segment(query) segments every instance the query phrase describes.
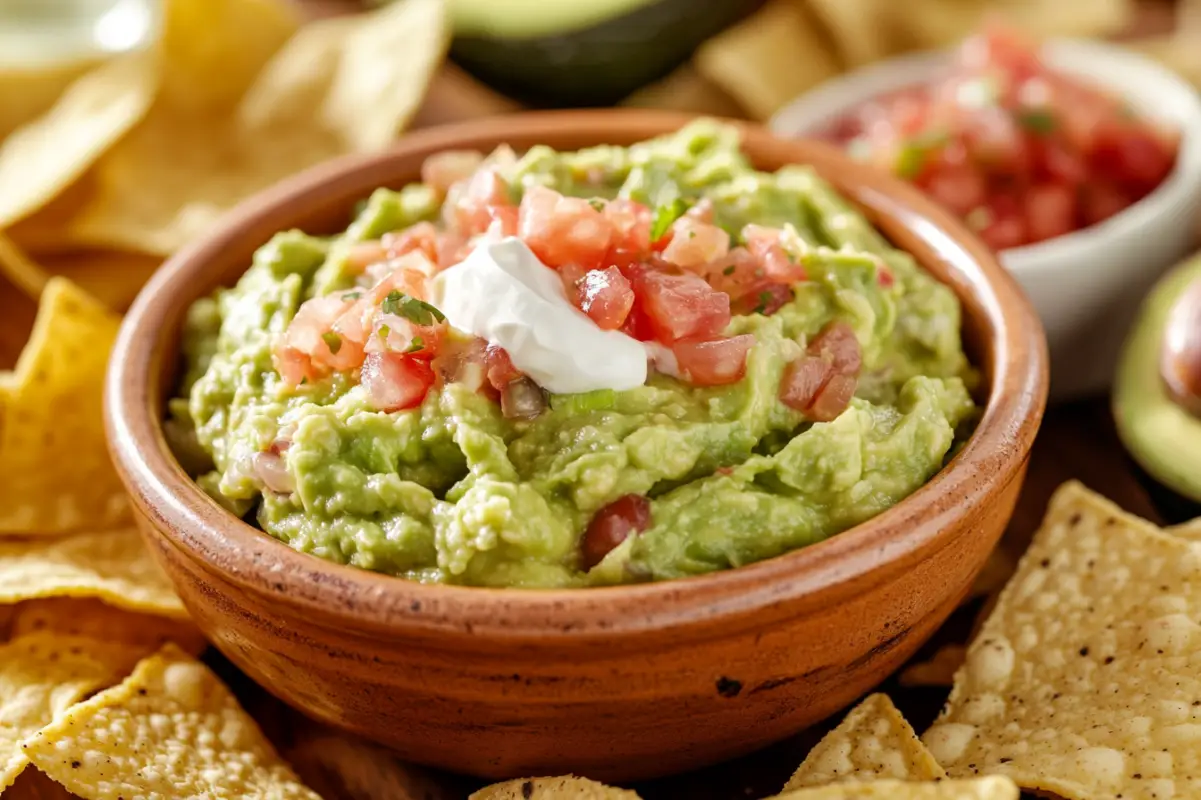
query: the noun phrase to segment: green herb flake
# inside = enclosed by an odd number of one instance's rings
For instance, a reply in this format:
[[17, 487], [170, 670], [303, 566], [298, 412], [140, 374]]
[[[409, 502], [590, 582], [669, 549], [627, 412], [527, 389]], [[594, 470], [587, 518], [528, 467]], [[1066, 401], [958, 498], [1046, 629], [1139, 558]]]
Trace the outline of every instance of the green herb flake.
[[412, 353], [417, 352], [423, 349], [424, 345], [423, 337], [419, 336], [414, 336], [410, 342], [409, 346], [403, 353]]
[[344, 302], [348, 302], [355, 301], [361, 298], [362, 293], [358, 291], [353, 291], [342, 294], [341, 298]]
[[588, 200], [589, 205], [594, 209], [599, 212], [603, 212], [606, 206], [604, 201], [598, 198], [593, 198]]
[[759, 293], [759, 304], [755, 307], [754, 312], [761, 314], [765, 312], [768, 305], [774, 297], [770, 291], [763, 291]]
[[667, 232], [673, 223], [687, 212], [690, 206], [687, 201], [677, 197], [670, 203], [658, 206], [656, 209], [651, 231], [651, 241], [655, 242], [661, 239]]
[[1018, 113], [1017, 120], [1020, 125], [1027, 130], [1039, 136], [1050, 135], [1057, 127], [1058, 121], [1051, 110], [1044, 108], [1030, 108]]
[[383, 340], [387, 339], [391, 332], [390, 326], [383, 324], [378, 328], [377, 333], [378, 337]]
[[907, 142], [899, 148], [894, 166], [894, 171], [899, 177], [909, 180], [917, 178], [925, 167], [927, 156], [927, 150], [914, 142]]
[[440, 310], [428, 303], [393, 289], [384, 299], [381, 304], [381, 308], [384, 313], [400, 316], [418, 325], [431, 325], [437, 322], [445, 321], [445, 316]]
[[735, 265], [731, 264], [722, 270], [723, 274], [727, 276], [733, 275], [735, 271]]
[[331, 354], [336, 355], [342, 347], [342, 338], [336, 332], [330, 331], [326, 331], [321, 337], [328, 347]]

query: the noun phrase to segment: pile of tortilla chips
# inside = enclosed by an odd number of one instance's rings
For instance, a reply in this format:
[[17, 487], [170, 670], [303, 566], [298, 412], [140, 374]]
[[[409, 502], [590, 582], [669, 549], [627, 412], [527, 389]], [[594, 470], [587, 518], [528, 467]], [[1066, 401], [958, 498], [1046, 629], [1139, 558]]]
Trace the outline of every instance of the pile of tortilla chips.
[[407, 0], [372, 14], [303, 25], [288, 0], [166, 0], [161, 36], [145, 50], [40, 76], [0, 75], [0, 275], [39, 301], [36, 322], [16, 365], [0, 374], [0, 793], [7, 797], [165, 797], [317, 798], [296, 777], [222, 683], [197, 658], [207, 645], [133, 526], [130, 506], [106, 451], [102, 418], [102, 388], [122, 309], [164, 256], [206, 231], [220, 214], [249, 194], [333, 155], [383, 148], [401, 131], [417, 108], [448, 43], [442, 0]]
[[207, 231], [224, 211], [249, 195], [303, 169], [342, 154], [380, 149], [394, 140], [417, 110], [449, 44], [442, 0], [405, 0], [369, 14], [302, 23], [295, 5], [287, 0], [166, 0], [160, 37], [146, 49], [116, 57], [76, 76], [52, 106], [45, 103], [46, 81], [35, 75], [22, 84], [13, 77], [0, 84], [16, 110], [0, 117], [0, 273], [36, 297], [52, 274], [65, 274], [118, 309], [126, 306], [161, 258]]

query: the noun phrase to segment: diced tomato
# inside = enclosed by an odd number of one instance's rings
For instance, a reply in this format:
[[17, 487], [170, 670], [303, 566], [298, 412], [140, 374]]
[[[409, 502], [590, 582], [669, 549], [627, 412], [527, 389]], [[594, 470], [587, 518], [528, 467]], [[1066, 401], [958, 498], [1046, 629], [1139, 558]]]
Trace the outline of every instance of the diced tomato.
[[426, 360], [433, 359], [438, 352], [446, 329], [445, 324], [425, 325], [418, 325], [407, 319], [397, 315], [379, 313], [374, 318], [372, 329], [364, 347], [365, 352], [395, 352]]
[[1092, 181], [1082, 188], [1080, 194], [1080, 216], [1084, 225], [1093, 225], [1103, 221], [1115, 215], [1131, 205], [1134, 199], [1113, 184], [1102, 181]]
[[849, 324], [841, 321], [835, 321], [825, 326], [809, 343], [807, 350], [809, 354], [817, 356], [827, 361], [835, 373], [845, 375], [857, 375], [862, 365], [862, 356], [861, 347], [853, 330]]
[[1029, 170], [1030, 155], [1027, 143], [1011, 111], [996, 107], [987, 107], [977, 110], [970, 118], [963, 133], [963, 141], [968, 164], [981, 168], [993, 173], [1020, 174]]
[[508, 186], [497, 170], [489, 166], [477, 171], [468, 179], [455, 185], [449, 193], [444, 209], [444, 217], [449, 227], [461, 236], [467, 237], [484, 232], [492, 221], [491, 208], [511, 205]]
[[987, 208], [987, 224], [978, 232], [984, 242], [994, 250], [998, 251], [1023, 245], [1028, 241], [1025, 219], [1016, 197], [1008, 195], [996, 195]]
[[732, 312], [741, 315], [756, 313], [769, 316], [775, 313], [781, 308], [793, 300], [793, 291], [788, 285], [777, 283], [765, 283], [759, 287], [731, 301]]
[[444, 383], [461, 383], [473, 391], [482, 391], [495, 395], [495, 390], [487, 381], [485, 356], [487, 347], [487, 342], [477, 337], [465, 341], [449, 339], [441, 343], [431, 365], [438, 379]]
[[827, 422], [835, 419], [845, 411], [854, 395], [857, 384], [856, 377], [836, 374], [830, 377], [823, 387], [819, 390], [807, 412], [807, 416], [811, 419], [818, 422]]
[[[351, 301], [343, 300], [339, 295], [328, 295], [311, 299], [302, 303], [284, 335], [281, 347], [307, 356], [318, 374], [327, 374], [332, 367], [329, 362], [334, 357], [326, 340], [329, 336], [334, 323], [351, 305]], [[295, 355], [287, 354], [280, 360], [288, 362], [290, 368], [296, 361]], [[289, 369], [289, 375], [296, 375], [296, 369]]]
[[1036, 177], [1071, 185], [1078, 185], [1087, 178], [1087, 164], [1078, 152], [1070, 149], [1060, 140], [1056, 138], [1040, 140], [1035, 146]]
[[731, 320], [729, 296], [712, 288], [701, 277], [688, 273], [675, 275], [653, 270], [640, 272], [632, 284], [641, 310], [645, 313], [656, 338], [664, 343], [686, 338], [711, 338], [720, 334]]
[[732, 298], [738, 298], [751, 292], [769, 282], [761, 262], [744, 247], [736, 247], [731, 249], [726, 258], [713, 262], [708, 268], [706, 279], [716, 290], [726, 293]]
[[631, 536], [642, 532], [651, 526], [652, 518], [650, 501], [639, 495], [630, 494], [617, 499], [597, 512], [589, 524], [581, 540], [580, 560], [582, 569], [588, 570], [600, 563], [606, 555]]
[[603, 270], [592, 270], [587, 273], [578, 285], [579, 293], [579, 307], [603, 330], [615, 330], [620, 328], [625, 321], [634, 303], [634, 294], [630, 283], [616, 267], [610, 266]]
[[1027, 236], [1031, 242], [1041, 241], [1069, 233], [1076, 227], [1076, 192], [1072, 187], [1061, 184], [1045, 183], [1030, 187], [1025, 194]]
[[437, 153], [426, 158], [421, 167], [421, 181], [432, 189], [439, 196], [445, 196], [453, 185], [470, 177], [480, 166], [484, 158], [482, 152], [471, 150], [448, 150]]
[[431, 222], [420, 222], [400, 232], [386, 233], [380, 241], [387, 254], [388, 258], [396, 258], [415, 251], [421, 252], [432, 262], [436, 263], [438, 258], [437, 242], [438, 238], [438, 232]]
[[518, 235], [519, 208], [512, 206], [490, 206], [487, 210], [491, 220], [486, 232], [489, 237], [497, 240]]
[[698, 271], [711, 262], [723, 258], [729, 251], [730, 238], [728, 233], [717, 226], [695, 220], [683, 215], [672, 224], [673, 235], [671, 241], [662, 251], [662, 257], [667, 261], [689, 270]]
[[705, 197], [700, 199], [687, 209], [683, 216], [699, 223], [710, 224], [714, 224], [715, 211], [712, 199]]
[[750, 333], [736, 336], [705, 341], [695, 340], [682, 340], [674, 343], [672, 349], [676, 357], [679, 371], [688, 382], [700, 386], [715, 386], [739, 382], [745, 373], [747, 356], [756, 339]]
[[346, 257], [346, 265], [349, 271], [355, 274], [363, 272], [366, 268], [387, 258], [387, 252], [381, 240], [373, 240], [355, 244], [349, 251]]
[[1100, 173], [1140, 193], [1145, 193], [1160, 183], [1172, 169], [1175, 155], [1147, 126], [1133, 124], [1110, 118], [1096, 132], [1096, 147], [1093, 153], [1092, 165]]
[[504, 389], [508, 384], [523, 377], [523, 373], [514, 366], [507, 351], [496, 345], [489, 344], [484, 352], [483, 357], [488, 383], [495, 389], [499, 391]]
[[645, 260], [651, 250], [650, 235], [652, 216], [650, 210], [641, 204], [630, 200], [618, 199], [606, 203], [603, 213], [612, 227], [611, 249], [607, 260], [618, 265]]
[[427, 361], [396, 353], [369, 353], [363, 363], [360, 379], [372, 406], [381, 411], [392, 412], [419, 406], [434, 383], [434, 373]]
[[639, 341], [648, 342], [655, 340], [655, 330], [648, 315], [642, 310], [635, 294], [635, 302], [620, 329], [625, 334]]
[[959, 215], [964, 215], [987, 200], [987, 183], [983, 174], [976, 168], [966, 163], [955, 167], [944, 166], [931, 170], [925, 179], [923, 187], [928, 194], [942, 205]]
[[609, 220], [586, 200], [564, 196], [552, 189], [536, 185], [527, 190], [520, 206], [519, 235], [542, 262], [553, 268], [572, 263], [591, 268], [600, 266], [609, 249], [613, 234], [613, 227]]
[[279, 372], [285, 383], [291, 386], [297, 386], [307, 381], [314, 381], [322, 378], [322, 372], [314, 366], [309, 355], [294, 347], [288, 346], [281, 346], [274, 350], [272, 356], [274, 369]]
[[774, 282], [790, 285], [806, 279], [804, 268], [792, 261], [785, 251], [781, 243], [782, 229], [751, 224], [745, 226], [742, 233], [745, 240], [747, 249], [757, 262], [763, 276]]
[[779, 398], [785, 405], [804, 413], [809, 411], [817, 394], [833, 374], [832, 364], [818, 356], [804, 355], [786, 365], [781, 380], [779, 391]]

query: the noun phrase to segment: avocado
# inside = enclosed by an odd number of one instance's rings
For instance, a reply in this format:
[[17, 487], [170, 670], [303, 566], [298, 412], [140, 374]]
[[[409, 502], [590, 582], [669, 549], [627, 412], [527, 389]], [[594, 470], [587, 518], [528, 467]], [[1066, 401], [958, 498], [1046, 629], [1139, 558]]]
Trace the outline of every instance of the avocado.
[[534, 106], [575, 107], [611, 105], [684, 64], [701, 43], [758, 9], [765, 0], [621, 0], [455, 0], [451, 5], [456, 34], [451, 49], [451, 58], [472, 75], [501, 92]]
[[1144, 302], [1126, 342], [1119, 364], [1114, 386], [1112, 402], [1117, 429], [1122, 442], [1144, 472], [1161, 486], [1150, 492], [1160, 510], [1173, 519], [1196, 515], [1201, 498], [1201, 418], [1188, 410], [1170, 390], [1162, 374], [1165, 337], [1170, 321], [1179, 319], [1178, 300], [1187, 294], [1192, 295], [1201, 285], [1201, 254], [1178, 266], [1162, 278]]

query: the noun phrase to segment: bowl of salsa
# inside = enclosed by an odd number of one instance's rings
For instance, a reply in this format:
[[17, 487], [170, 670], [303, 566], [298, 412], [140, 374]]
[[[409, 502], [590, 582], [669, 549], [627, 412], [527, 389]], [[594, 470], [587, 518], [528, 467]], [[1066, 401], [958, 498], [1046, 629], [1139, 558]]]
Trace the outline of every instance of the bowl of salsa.
[[1031, 296], [1047, 329], [1054, 364], [1052, 394], [1059, 399], [1106, 389], [1120, 344], [1140, 299], [1158, 275], [1193, 247], [1201, 181], [1201, 101], [1184, 81], [1153, 62], [1113, 44], [1070, 40], [1035, 42], [1008, 28], [992, 26], [952, 49], [897, 58], [838, 78], [784, 108], [771, 122], [777, 134], [818, 138], [836, 143], [854, 157], [916, 185], [956, 215], [997, 253]]

